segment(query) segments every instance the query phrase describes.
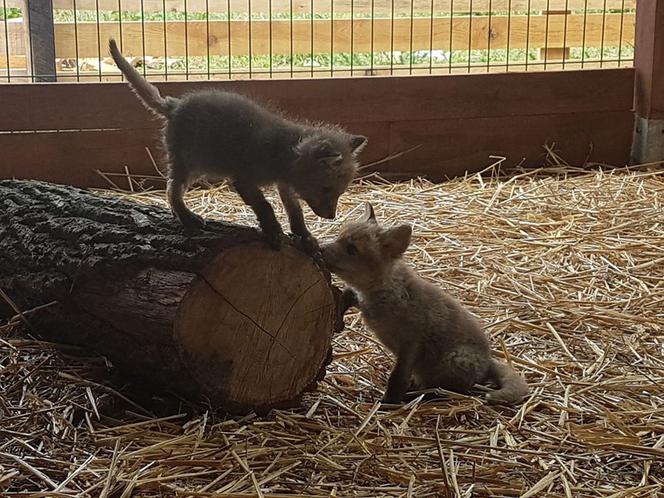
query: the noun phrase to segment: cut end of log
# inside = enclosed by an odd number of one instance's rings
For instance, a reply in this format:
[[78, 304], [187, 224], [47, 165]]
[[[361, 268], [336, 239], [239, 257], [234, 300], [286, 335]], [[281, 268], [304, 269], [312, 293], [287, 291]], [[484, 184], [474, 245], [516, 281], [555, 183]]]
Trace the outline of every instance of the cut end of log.
[[275, 252], [260, 242], [236, 246], [222, 252], [199, 272], [179, 305], [174, 326], [174, 339], [182, 361], [213, 402], [233, 411], [268, 408], [297, 400], [318, 375], [326, 360], [335, 324], [335, 300], [328, 276], [309, 257], [291, 246]]

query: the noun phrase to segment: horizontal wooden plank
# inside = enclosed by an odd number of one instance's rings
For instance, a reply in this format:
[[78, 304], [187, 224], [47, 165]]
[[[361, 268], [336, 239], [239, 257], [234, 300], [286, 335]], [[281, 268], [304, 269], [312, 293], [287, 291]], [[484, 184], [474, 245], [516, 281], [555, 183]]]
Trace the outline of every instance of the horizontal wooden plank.
[[[251, 0], [251, 13], [291, 13], [299, 15], [310, 13], [313, 5], [313, 12], [318, 13], [341, 12], [348, 13], [352, 11], [357, 15], [369, 15], [373, 12], [377, 16], [391, 15], [393, 11], [397, 14], [409, 14], [412, 10], [417, 13], [430, 13], [433, 5], [434, 12], [441, 13], [454, 11], [456, 13], [474, 12], [527, 11], [549, 10], [620, 9], [633, 9], [637, 0], [432, 0], [411, 0], [395, 0]], [[121, 4], [123, 11], [163, 12], [164, 8], [168, 12], [185, 10], [185, 0], [53, 0], [54, 9], [73, 9], [75, 4], [77, 10], [118, 11]], [[186, 0], [187, 12], [228, 12], [228, 1]], [[230, 0], [230, 12], [248, 12], [248, 0]], [[21, 7], [23, 0], [6, 0], [9, 7]]]
[[[228, 55], [230, 34], [230, 53], [236, 56], [252, 54], [257, 55], [319, 54], [361, 52], [428, 50], [476, 50], [554, 46], [609, 46], [626, 43], [634, 38], [634, 15], [606, 14], [554, 16], [547, 21], [546, 16], [494, 16], [490, 18], [463, 17], [426, 19], [333, 20], [257, 21], [216, 21], [122, 22], [122, 48], [125, 55], [182, 56]], [[111, 36], [120, 39], [120, 24], [111, 22], [95, 23], [78, 23], [75, 27], [74, 23], [55, 23], [56, 57], [63, 58], [107, 56], [106, 42]]]
[[583, 166], [587, 161], [603, 163], [614, 166], [622, 166], [628, 163], [633, 123], [633, 113], [628, 111], [613, 112], [573, 113], [529, 116], [521, 118], [510, 117], [470, 119], [466, 120], [435, 120], [392, 123], [389, 145], [393, 154], [420, 145], [418, 149], [382, 166], [382, 170], [398, 177], [428, 176], [434, 180], [441, 180], [448, 176], [462, 175], [465, 171], [475, 172], [483, 169], [496, 161], [489, 156], [500, 156], [508, 158], [504, 166], [538, 167], [545, 165], [546, 152], [544, 147], [547, 143], [570, 164], [576, 166]]
[[[312, 77], [310, 66], [294, 66], [292, 74], [289, 67], [276, 67], [271, 70], [254, 68], [250, 76], [246, 68], [234, 68], [230, 77], [227, 70], [212, 70], [209, 75], [204, 71], [191, 71], [187, 74], [183, 69], [169, 70], [167, 81], [185, 81], [214, 80], [218, 81], [258, 79], [269, 80], [287, 79], [342, 78], [369, 76], [399, 76], [416, 75], [420, 76], [501, 73], [509, 72], [514, 73], [528, 71], [556, 71], [580, 69], [608, 69], [630, 67], [632, 63], [629, 59], [605, 61], [594, 59], [585, 59], [583, 62], [575, 59], [574, 61], [567, 60], [564, 65], [561, 60], [543, 60], [531, 61], [527, 64], [510, 62], [509, 67], [499, 62], [493, 62], [488, 67], [486, 63], [461, 64], [457, 63], [451, 67], [443, 63], [431, 66], [427, 63], [423, 64], [403, 65], [376, 64], [372, 67], [368, 65], [356, 65], [351, 69], [349, 65], [317, 66]], [[58, 82], [116, 82], [121, 81], [120, 71], [114, 66], [103, 65], [101, 76], [98, 70], [89, 66], [77, 73], [75, 69], [67, 68], [57, 69]], [[148, 70], [148, 78], [152, 81], [164, 81], [164, 72], [159, 70]]]
[[[630, 68], [600, 70], [436, 76], [370, 77], [310, 79], [304, 80], [272, 80], [185, 82], [162, 82], [157, 84], [163, 94], [176, 96], [197, 89], [225, 89], [250, 95], [260, 101], [271, 102], [291, 115], [303, 118], [343, 123], [384, 122], [420, 120], [532, 115], [539, 114], [631, 110], [633, 100], [634, 71]], [[104, 129], [155, 127], [157, 123], [139, 103], [125, 83], [60, 83], [56, 84], [24, 84], [0, 85], [0, 100], [3, 104], [3, 111], [0, 115], [0, 130]]]
[[[141, 174], [156, 175], [145, 149], [148, 145], [152, 151], [157, 151], [156, 131], [115, 130], [100, 131], [5, 134], [0, 134], [0, 147], [3, 152], [0, 156], [0, 178], [37, 179], [80, 186], [93, 186], [106, 187], [110, 186], [95, 171], [123, 172], [125, 166], [131, 167], [131, 171]], [[128, 186], [126, 180], [122, 186]]]
[[0, 70], [13, 69], [26, 69], [26, 57], [23, 55], [10, 55], [8, 60], [5, 54], [0, 54]]
[[[110, 187], [109, 183], [95, 170], [107, 173], [125, 173], [125, 167], [134, 175], [157, 175], [146, 149], [148, 148], [163, 172], [165, 166], [157, 129], [141, 129], [137, 130], [97, 130], [42, 133], [0, 134], [0, 178], [36, 179], [87, 187]], [[380, 160], [388, 155], [389, 123], [355, 123], [352, 131], [370, 137], [370, 141], [362, 155], [362, 161], [369, 162]], [[111, 176], [122, 187], [128, 187], [128, 179]]]
[[[505, 117], [458, 120], [435, 120], [365, 124], [356, 128], [369, 136], [369, 147], [362, 157], [365, 163], [382, 157], [388, 149], [396, 154], [417, 145], [418, 149], [391, 161], [363, 171], [368, 174], [373, 168], [388, 177], [427, 176], [435, 180], [481, 170], [493, 162], [489, 155], [501, 155], [508, 158], [507, 164], [536, 167], [544, 164], [544, 144], [555, 144], [555, 149], [573, 165], [582, 165], [587, 160], [620, 166], [627, 162], [631, 139], [633, 116], [629, 111], [576, 113], [519, 117]], [[0, 134], [0, 178], [31, 178], [82, 186], [106, 187], [110, 185], [96, 173], [96, 169], [112, 173], [123, 173], [125, 166], [135, 175], [154, 175], [155, 171], [145, 149], [147, 145], [155, 154], [158, 149], [154, 130], [86, 131], [85, 132]], [[127, 187], [126, 178], [112, 176], [118, 186]]]

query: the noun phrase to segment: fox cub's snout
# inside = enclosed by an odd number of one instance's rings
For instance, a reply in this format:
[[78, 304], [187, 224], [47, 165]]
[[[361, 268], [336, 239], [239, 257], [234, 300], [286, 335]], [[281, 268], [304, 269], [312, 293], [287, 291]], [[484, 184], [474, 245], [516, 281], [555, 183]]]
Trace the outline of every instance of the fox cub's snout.
[[389, 228], [383, 228], [377, 222], [373, 208], [370, 203], [366, 203], [364, 213], [360, 219], [343, 227], [335, 241], [321, 245], [323, 258], [332, 271], [351, 285], [359, 280], [363, 280], [373, 275], [380, 275], [402, 256], [410, 244], [412, 230], [409, 225], [401, 225]]

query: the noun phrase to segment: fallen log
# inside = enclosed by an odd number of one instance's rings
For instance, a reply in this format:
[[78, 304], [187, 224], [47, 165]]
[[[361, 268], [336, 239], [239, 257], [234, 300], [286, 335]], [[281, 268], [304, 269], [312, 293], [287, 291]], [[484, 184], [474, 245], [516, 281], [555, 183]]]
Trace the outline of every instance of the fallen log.
[[331, 284], [329, 274], [310, 257], [289, 244], [279, 251], [272, 251], [253, 228], [211, 221], [204, 231], [189, 237], [166, 209], [43, 182], [0, 180], [0, 287], [8, 297], [0, 307], [0, 316], [9, 317], [18, 310], [38, 309], [26, 317], [31, 326], [47, 340], [80, 346], [107, 356], [124, 373], [146, 379], [191, 400], [205, 400], [230, 412], [240, 413], [293, 403], [322, 376], [331, 357], [331, 338], [336, 325], [335, 312], [338, 292]]

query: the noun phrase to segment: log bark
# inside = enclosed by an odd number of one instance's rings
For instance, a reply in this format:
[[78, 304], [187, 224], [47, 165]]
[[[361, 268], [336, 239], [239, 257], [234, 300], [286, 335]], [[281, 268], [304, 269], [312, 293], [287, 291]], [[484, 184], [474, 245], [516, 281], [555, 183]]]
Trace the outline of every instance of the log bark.
[[[77, 345], [103, 354], [124, 373], [151, 381], [193, 401], [205, 400], [229, 412], [240, 413], [294, 403], [323, 376], [331, 357], [331, 337], [338, 323], [335, 314], [338, 291], [331, 285], [329, 273], [310, 257], [289, 244], [279, 251], [272, 251], [253, 228], [211, 221], [204, 231], [189, 237], [165, 208], [96, 195], [79, 189], [39, 182], [0, 180], [0, 287], [19, 310], [37, 310], [27, 316], [32, 327], [48, 340]], [[9, 316], [15, 312], [5, 303], [0, 315]]]

